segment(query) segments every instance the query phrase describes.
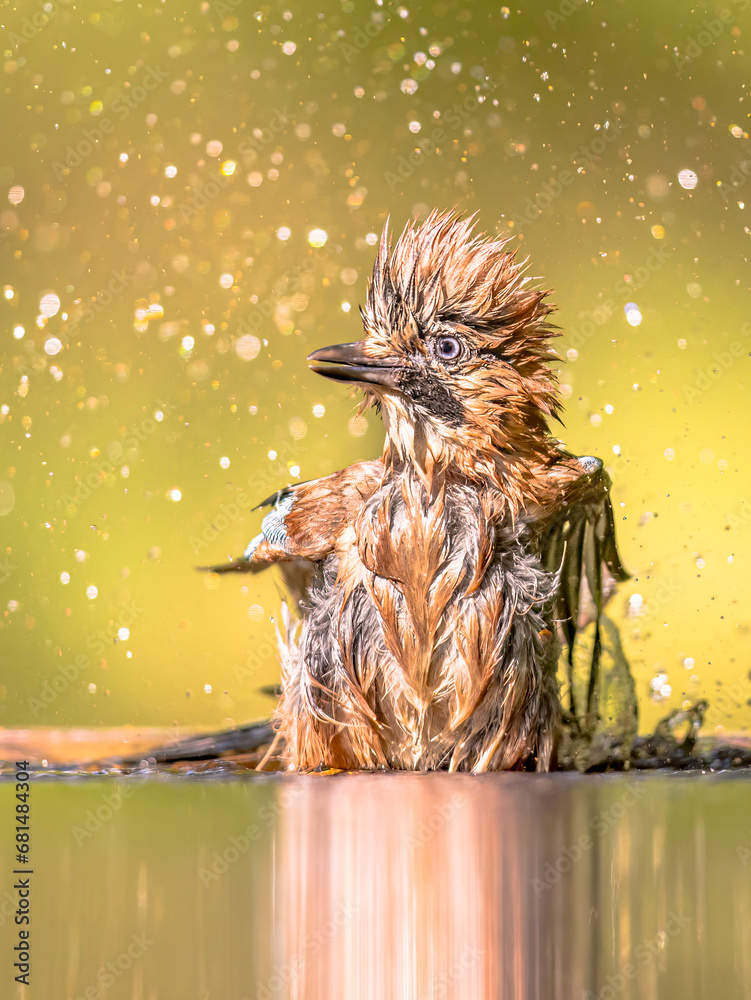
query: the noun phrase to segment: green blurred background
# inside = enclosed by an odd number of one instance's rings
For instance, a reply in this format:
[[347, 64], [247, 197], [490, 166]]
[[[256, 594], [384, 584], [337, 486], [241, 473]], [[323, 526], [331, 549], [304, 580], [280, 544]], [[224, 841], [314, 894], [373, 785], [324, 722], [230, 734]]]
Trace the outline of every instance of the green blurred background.
[[376, 240], [388, 214], [395, 228], [435, 207], [477, 211], [485, 231], [520, 235], [520, 252], [556, 295], [567, 446], [601, 456], [612, 471], [620, 548], [633, 576], [610, 604], [637, 677], [644, 730], [670, 709], [705, 696], [712, 704], [707, 730], [727, 733], [749, 727], [751, 470], [746, 469], [750, 320], [747, 302], [751, 157], [745, 41], [748, 2], [689, 9], [682, 3], [556, 4], [525, 9], [451, 0], [407, 6], [354, 2], [257, 7], [246, 2], [69, 4], [53, 0], [0, 5], [4, 35], [0, 231], [3, 283], [0, 372], [0, 725], [224, 725], [267, 714], [272, 704], [258, 689], [278, 678], [274, 631], [281, 590], [273, 571], [255, 579], [202, 577], [192, 567], [240, 554], [261, 523], [249, 507], [286, 482], [317, 477], [380, 452], [383, 431], [373, 411], [358, 419], [353, 396], [309, 372], [304, 357], [316, 347], [360, 338], [359, 317]]

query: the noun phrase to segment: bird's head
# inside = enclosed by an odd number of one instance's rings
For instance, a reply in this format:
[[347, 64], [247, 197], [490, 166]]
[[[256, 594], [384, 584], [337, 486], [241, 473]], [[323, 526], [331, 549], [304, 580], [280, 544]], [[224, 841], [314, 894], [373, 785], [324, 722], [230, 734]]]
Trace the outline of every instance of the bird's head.
[[532, 287], [506, 246], [509, 240], [473, 235], [473, 220], [434, 212], [422, 225], [408, 224], [392, 250], [385, 227], [362, 315], [366, 336], [359, 342], [323, 348], [310, 355], [312, 370], [333, 379], [354, 383], [366, 393], [366, 401], [382, 408], [387, 435], [385, 460], [395, 462], [412, 462], [422, 475], [432, 477], [433, 469], [454, 467], [469, 479], [507, 481], [512, 466], [543, 465], [553, 446], [546, 420], [557, 415], [559, 404], [556, 380], [547, 363], [553, 359], [548, 340], [554, 333], [546, 319], [553, 308], [544, 301], [547, 293]]

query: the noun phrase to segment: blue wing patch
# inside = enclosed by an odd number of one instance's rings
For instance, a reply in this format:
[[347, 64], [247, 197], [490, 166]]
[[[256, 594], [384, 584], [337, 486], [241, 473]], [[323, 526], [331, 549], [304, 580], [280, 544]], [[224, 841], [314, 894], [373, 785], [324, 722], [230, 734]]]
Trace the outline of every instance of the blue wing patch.
[[577, 460], [587, 474], [598, 471], [603, 467], [603, 463], [601, 459], [591, 456], [578, 456]]
[[254, 552], [258, 546], [264, 539], [263, 533], [260, 533], [254, 537], [246, 548], [243, 554], [243, 559], [249, 561], [253, 559]]
[[285, 519], [291, 510], [295, 499], [294, 494], [289, 490], [280, 490], [275, 496], [274, 508], [263, 518], [260, 534], [253, 538], [244, 553], [243, 558], [251, 561], [256, 548], [262, 541], [266, 541], [275, 548], [287, 551], [287, 534]]

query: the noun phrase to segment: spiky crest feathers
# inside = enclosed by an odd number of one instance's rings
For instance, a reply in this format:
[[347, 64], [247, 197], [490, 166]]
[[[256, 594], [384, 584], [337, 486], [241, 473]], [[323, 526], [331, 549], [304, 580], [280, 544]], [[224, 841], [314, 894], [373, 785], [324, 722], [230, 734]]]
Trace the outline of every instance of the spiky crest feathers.
[[474, 234], [476, 214], [464, 220], [454, 212], [440, 213], [434, 210], [422, 225], [412, 222], [406, 226], [392, 250], [387, 221], [382, 234], [365, 305], [361, 311], [365, 328], [375, 348], [397, 345], [414, 324], [422, 335], [438, 328], [443, 322], [459, 327], [479, 345], [494, 348], [502, 345], [513, 355], [534, 354], [538, 360], [547, 361], [556, 356], [549, 353], [548, 340], [557, 333], [545, 320], [554, 308], [544, 301], [548, 292], [530, 286], [531, 279], [526, 275], [527, 261], [517, 262], [513, 253], [506, 249], [511, 238], [491, 238]]

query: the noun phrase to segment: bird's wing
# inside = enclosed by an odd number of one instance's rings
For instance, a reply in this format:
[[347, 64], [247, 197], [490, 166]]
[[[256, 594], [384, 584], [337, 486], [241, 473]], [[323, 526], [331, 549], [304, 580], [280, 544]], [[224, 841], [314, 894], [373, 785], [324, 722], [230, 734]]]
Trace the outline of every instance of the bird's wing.
[[265, 508], [271, 506], [277, 506], [278, 503], [293, 495], [302, 487], [307, 486], [315, 480], [308, 480], [295, 484], [289, 484], [283, 487], [261, 501], [256, 506], [250, 509], [253, 511]]
[[569, 468], [582, 470], [567, 485], [563, 499], [545, 522], [539, 545], [542, 563], [547, 570], [560, 574], [556, 603], [556, 616], [567, 647], [570, 685], [570, 711], [578, 719], [584, 706], [576, 706], [574, 692], [582, 687], [574, 676], [574, 646], [577, 634], [594, 620], [596, 629], [586, 686], [587, 692], [586, 715], [590, 715], [593, 709], [599, 677], [600, 638], [600, 620], [605, 603], [612, 594], [616, 584], [629, 578], [617, 552], [614, 518], [610, 495], [611, 480], [600, 459], [587, 456], [570, 459]]
[[241, 557], [225, 563], [199, 568], [217, 573], [238, 572], [257, 573], [273, 563], [290, 563], [286, 570], [297, 567], [302, 571], [309, 570], [311, 563], [320, 562], [335, 550], [338, 538], [344, 528], [353, 521], [357, 510], [379, 485], [383, 476], [383, 464], [379, 461], [359, 463], [326, 477], [284, 487], [253, 508], [272, 507], [263, 519], [260, 533], [254, 537]]

